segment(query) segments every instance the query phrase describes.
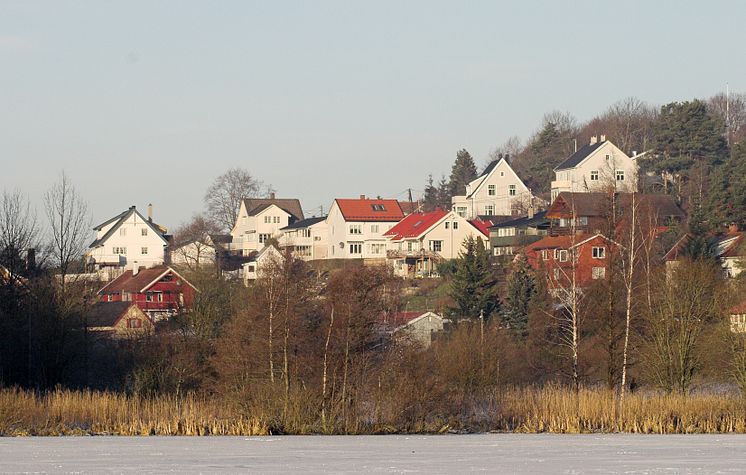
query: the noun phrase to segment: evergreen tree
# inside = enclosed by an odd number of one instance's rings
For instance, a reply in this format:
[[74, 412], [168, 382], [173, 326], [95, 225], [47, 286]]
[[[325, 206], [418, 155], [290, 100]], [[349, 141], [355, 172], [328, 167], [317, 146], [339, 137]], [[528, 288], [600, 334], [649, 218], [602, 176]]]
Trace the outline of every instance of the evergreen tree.
[[450, 294], [456, 304], [452, 310], [457, 316], [476, 319], [483, 312], [485, 318], [489, 318], [500, 311], [500, 303], [498, 295], [497, 277], [490, 262], [489, 254], [481, 239], [470, 236], [464, 241], [464, 248], [456, 261], [456, 269], [451, 283]]
[[442, 176], [440, 182], [439, 180], [437, 195], [437, 207], [443, 210], [451, 210], [451, 196], [449, 184], [445, 177], [446, 176]]
[[477, 171], [475, 163], [472, 157], [466, 149], [462, 149], [457, 152], [456, 159], [452, 167], [449, 185], [449, 203], [451, 197], [464, 194], [466, 185], [477, 178]]
[[432, 211], [438, 207], [440, 202], [439, 197], [439, 190], [434, 185], [432, 174], [428, 175], [428, 182], [426, 186], [424, 191], [423, 202], [423, 211], [428, 212]]
[[746, 228], [746, 144], [739, 144], [732, 149], [730, 156], [722, 166], [718, 167], [712, 175], [711, 186], [707, 206], [709, 212], [707, 214], [712, 222], [710, 227], [716, 228], [723, 224], [737, 223], [741, 228]]
[[525, 180], [526, 185], [533, 190], [541, 192], [548, 192], [550, 184], [554, 177], [553, 169], [573, 152], [573, 136], [574, 130], [570, 125], [570, 119], [566, 118], [567, 123], [562, 126], [555, 121], [546, 120], [544, 126], [532, 139], [525, 150], [514, 160], [514, 168]]
[[524, 337], [528, 327], [528, 317], [530, 304], [537, 291], [536, 284], [533, 275], [525, 257], [519, 256], [516, 260], [507, 282], [507, 292], [504, 305], [501, 314], [501, 318], [503, 325], [513, 330]]
[[653, 125], [653, 148], [656, 158], [648, 163], [653, 170], [660, 172], [667, 172], [677, 176], [687, 176], [690, 169], [694, 164], [699, 162], [710, 165], [715, 165], [722, 161], [727, 155], [727, 144], [724, 136], [725, 128], [722, 120], [708, 113], [705, 103], [698, 100], [688, 102], [675, 102], [662, 106], [660, 113]]

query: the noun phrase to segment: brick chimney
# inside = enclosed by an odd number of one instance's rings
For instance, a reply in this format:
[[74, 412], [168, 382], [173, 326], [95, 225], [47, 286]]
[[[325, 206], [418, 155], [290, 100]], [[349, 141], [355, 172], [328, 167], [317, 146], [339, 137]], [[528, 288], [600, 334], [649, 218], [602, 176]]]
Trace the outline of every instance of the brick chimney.
[[271, 192], [269, 193], [269, 197], [271, 200], [275, 200], [276, 198], [275, 192]]
[[593, 135], [595, 136], [591, 136], [590, 141], [590, 145], [596, 144], [598, 140], [597, 136]]
[[147, 211], [148, 217], [148, 221], [151, 222], [152, 222], [153, 216], [153, 207], [152, 203], [149, 203], [148, 206], [148, 213]]
[[139, 270], [139, 265], [137, 261], [135, 261], [133, 262], [132, 275], [135, 276], [138, 274]]
[[601, 136], [600, 134], [600, 142], [602, 142], [606, 141], [606, 136], [602, 134]]
[[362, 194], [360, 196], [360, 200], [364, 200], [366, 199], [366, 195]]

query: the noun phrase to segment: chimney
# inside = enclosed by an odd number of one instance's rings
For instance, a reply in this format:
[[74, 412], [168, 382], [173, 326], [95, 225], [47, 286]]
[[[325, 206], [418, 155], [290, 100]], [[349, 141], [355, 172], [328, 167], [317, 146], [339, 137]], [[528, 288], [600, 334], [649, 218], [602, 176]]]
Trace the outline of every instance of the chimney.
[[27, 271], [30, 275], [31, 274], [36, 271], [36, 260], [35, 256], [36, 252], [35, 248], [31, 248], [27, 250], [26, 261], [27, 259]]
[[590, 143], [590, 145], [596, 144], [598, 140], [597, 141], [597, 136], [593, 135], [595, 136], [591, 136]]
[[276, 198], [275, 192], [271, 192], [269, 193], [269, 197], [271, 200], [275, 200]]
[[528, 218], [531, 219], [534, 217], [534, 208], [532, 204], [528, 209]]
[[734, 234], [739, 232], [739, 225], [736, 223], [731, 223], [728, 228], [729, 233]]
[[600, 134], [600, 142], [602, 142], [606, 141], [606, 136], [602, 134], [601, 136]]
[[152, 204], [148, 204], [148, 221], [152, 222], [153, 214], [153, 206]]
[[634, 150], [632, 152], [632, 157], [630, 158], [636, 157], [638, 153], [636, 152], [638, 151]]
[[366, 195], [362, 194], [360, 196], [360, 200], [364, 200], [366, 199]]
[[139, 270], [139, 266], [137, 261], [135, 261], [133, 262], [132, 275], [135, 276], [138, 274]]

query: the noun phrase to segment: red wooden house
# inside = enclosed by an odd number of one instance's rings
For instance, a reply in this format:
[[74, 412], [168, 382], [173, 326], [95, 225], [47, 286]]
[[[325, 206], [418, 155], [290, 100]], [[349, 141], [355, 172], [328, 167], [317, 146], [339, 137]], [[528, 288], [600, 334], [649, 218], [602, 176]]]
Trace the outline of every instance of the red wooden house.
[[529, 265], [537, 271], [546, 272], [549, 289], [567, 288], [571, 283], [574, 265], [575, 279], [576, 285], [581, 288], [590, 285], [593, 281], [606, 278], [612, 259], [613, 253], [618, 252], [619, 245], [601, 234], [587, 234], [581, 233], [576, 235], [548, 236], [527, 246], [525, 252]]
[[197, 289], [171, 267], [165, 266], [159, 266], [150, 268], [140, 268], [129, 270], [110, 282], [98, 292], [104, 302], [132, 301], [155, 321], [191, 308]]

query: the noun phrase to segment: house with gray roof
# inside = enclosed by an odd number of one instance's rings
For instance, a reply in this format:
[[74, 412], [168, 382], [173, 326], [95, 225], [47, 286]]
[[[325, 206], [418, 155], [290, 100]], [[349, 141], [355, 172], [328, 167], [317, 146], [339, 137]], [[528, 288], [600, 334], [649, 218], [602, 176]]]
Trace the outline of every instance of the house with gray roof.
[[583, 146], [555, 167], [555, 180], [551, 182], [551, 202], [562, 192], [570, 192], [574, 193], [591, 192], [613, 189], [620, 192], [631, 191], [636, 187], [637, 171], [636, 157], [631, 157], [602, 135], [598, 137], [592, 137], [589, 144]]
[[248, 256], [263, 249], [272, 240], [279, 240], [283, 234], [282, 229], [304, 219], [302, 208], [299, 199], [277, 198], [272, 192], [268, 198], [258, 198], [242, 199], [237, 220], [230, 233], [232, 237], [230, 248], [231, 253], [243, 256]]

